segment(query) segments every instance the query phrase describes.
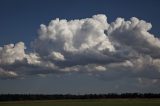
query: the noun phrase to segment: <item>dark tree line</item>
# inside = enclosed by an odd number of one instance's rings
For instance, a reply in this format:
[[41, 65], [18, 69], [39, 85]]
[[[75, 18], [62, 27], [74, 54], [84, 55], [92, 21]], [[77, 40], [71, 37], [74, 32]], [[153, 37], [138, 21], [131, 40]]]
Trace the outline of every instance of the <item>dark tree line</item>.
[[108, 94], [91, 94], [79, 95], [63, 94], [65, 95], [61, 94], [48, 95], [42, 94], [1, 94], [0, 97], [0, 101], [13, 101], [28, 100], [54, 100], [69, 99], [103, 99], [112, 98], [110, 99], [114, 98], [112, 99], [117, 98], [160, 98], [160, 94], [147, 93], [141, 94], [143, 93], [126, 93], [118, 94], [114, 93], [110, 93]]

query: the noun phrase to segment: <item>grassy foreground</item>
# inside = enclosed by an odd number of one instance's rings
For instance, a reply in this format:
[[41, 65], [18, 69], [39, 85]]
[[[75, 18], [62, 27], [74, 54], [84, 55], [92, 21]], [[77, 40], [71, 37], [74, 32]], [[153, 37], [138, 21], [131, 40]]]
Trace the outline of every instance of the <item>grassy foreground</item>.
[[160, 99], [96, 99], [94, 100], [53, 100], [37, 101], [25, 101], [9, 102], [0, 102], [0, 106], [160, 106]]

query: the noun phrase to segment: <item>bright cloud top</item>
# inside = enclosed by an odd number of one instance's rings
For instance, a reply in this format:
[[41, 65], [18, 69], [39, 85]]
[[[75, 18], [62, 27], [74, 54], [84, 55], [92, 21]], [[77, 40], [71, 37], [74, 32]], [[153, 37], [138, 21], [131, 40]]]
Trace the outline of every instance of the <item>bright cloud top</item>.
[[156, 80], [160, 78], [160, 40], [152, 34], [148, 32], [151, 29], [152, 25], [142, 20], [140, 20], [134, 17], [127, 21], [122, 18], [118, 18], [113, 22], [109, 24], [105, 15], [101, 14], [99, 15], [95, 15], [91, 18], [72, 20], [68, 21], [64, 19], [56, 19], [51, 21], [48, 26], [44, 25], [40, 25], [39, 35], [37, 39], [33, 40], [31, 43], [32, 52], [27, 51], [24, 43], [20, 42], [16, 44], [10, 44], [0, 47], [0, 78], [25, 78], [26, 76], [41, 75], [45, 76], [49, 74], [59, 74], [76, 72], [77, 73], [81, 73], [98, 76], [108, 80], [124, 78], [136, 78]]

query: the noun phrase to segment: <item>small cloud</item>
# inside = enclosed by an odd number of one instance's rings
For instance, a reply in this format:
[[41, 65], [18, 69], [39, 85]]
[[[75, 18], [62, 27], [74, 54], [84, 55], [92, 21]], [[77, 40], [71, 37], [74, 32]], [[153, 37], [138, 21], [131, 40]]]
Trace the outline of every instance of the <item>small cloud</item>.
[[96, 65], [95, 70], [100, 71], [106, 71], [106, 68], [102, 66], [97, 66]]
[[0, 69], [0, 78], [4, 79], [8, 79], [9, 78], [10, 79], [18, 77], [18, 74], [12, 71], [8, 71], [1, 68]]
[[57, 61], [64, 61], [65, 59], [65, 58], [61, 53], [53, 51], [50, 55], [49, 57], [54, 60]]

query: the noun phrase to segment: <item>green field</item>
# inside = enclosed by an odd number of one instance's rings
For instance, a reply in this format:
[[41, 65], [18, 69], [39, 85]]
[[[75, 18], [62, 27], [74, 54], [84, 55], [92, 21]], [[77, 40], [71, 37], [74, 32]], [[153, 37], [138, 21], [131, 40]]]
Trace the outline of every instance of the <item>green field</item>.
[[56, 100], [40, 101], [25, 101], [9, 102], [0, 102], [0, 106], [160, 106], [160, 99], [98, 99], [96, 100]]

